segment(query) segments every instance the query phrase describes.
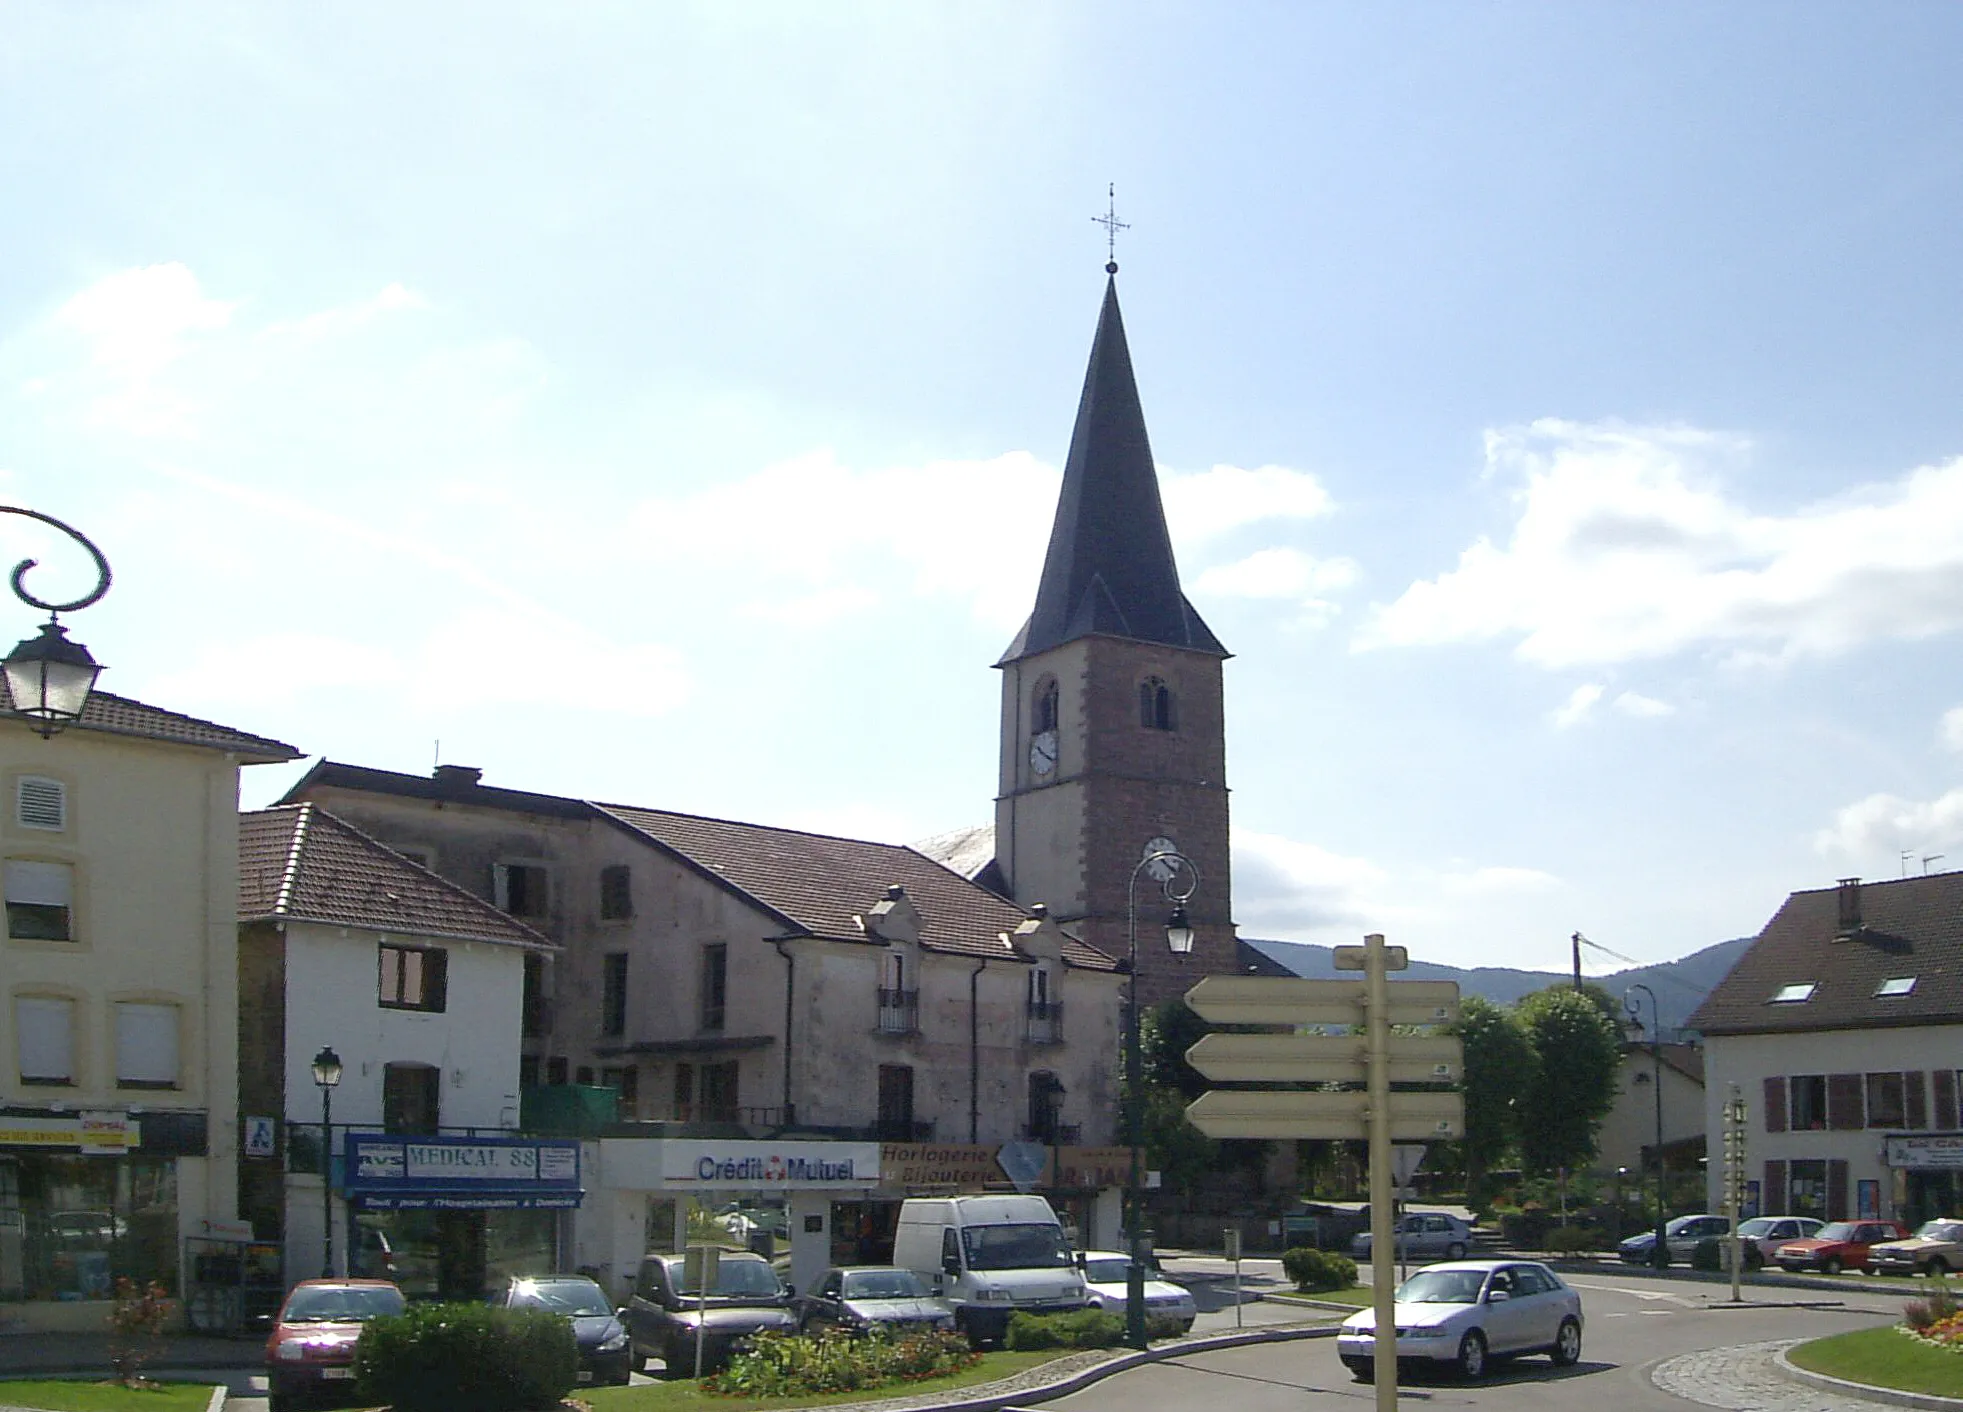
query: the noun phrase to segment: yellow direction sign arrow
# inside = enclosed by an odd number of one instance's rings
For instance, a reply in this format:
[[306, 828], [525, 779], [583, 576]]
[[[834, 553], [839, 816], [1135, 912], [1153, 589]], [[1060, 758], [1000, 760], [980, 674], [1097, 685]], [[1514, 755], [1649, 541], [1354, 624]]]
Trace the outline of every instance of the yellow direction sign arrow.
[[[1209, 1090], [1186, 1107], [1187, 1118], [1201, 1131], [1212, 1138], [1313, 1139], [1367, 1139], [1369, 1094], [1362, 1091]], [[1428, 1141], [1454, 1139], [1464, 1134], [1463, 1096], [1453, 1092], [1398, 1092], [1390, 1095], [1390, 1135], [1393, 1141]]]
[[[1186, 1052], [1186, 1061], [1208, 1079], [1228, 1083], [1297, 1082], [1363, 1082], [1366, 1076], [1368, 1052], [1363, 1035], [1268, 1034], [1212, 1033], [1204, 1036]], [[1396, 1083], [1458, 1083], [1463, 1073], [1463, 1044], [1457, 1036], [1393, 1034], [1388, 1037], [1389, 1081]]]
[[[1187, 1006], [1211, 1023], [1257, 1025], [1362, 1025], [1366, 980], [1314, 980], [1286, 977], [1214, 976], [1205, 977], [1185, 994]], [[1459, 1014], [1459, 986], [1453, 981], [1399, 981], [1387, 982], [1390, 1025], [1441, 1025], [1455, 1022]]]

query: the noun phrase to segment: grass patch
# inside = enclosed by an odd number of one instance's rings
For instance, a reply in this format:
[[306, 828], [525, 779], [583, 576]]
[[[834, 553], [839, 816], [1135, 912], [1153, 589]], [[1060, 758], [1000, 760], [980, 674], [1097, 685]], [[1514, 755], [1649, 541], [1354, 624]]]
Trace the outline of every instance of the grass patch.
[[852, 1391], [826, 1395], [797, 1395], [778, 1398], [722, 1397], [703, 1393], [693, 1381], [682, 1380], [641, 1387], [579, 1388], [570, 1395], [591, 1405], [595, 1412], [728, 1412], [862, 1402], [943, 1392], [1012, 1376], [1065, 1355], [1073, 1350], [1044, 1350], [1028, 1352], [989, 1352], [972, 1367], [944, 1377], [894, 1385], [885, 1389]]
[[127, 1388], [114, 1383], [59, 1380], [0, 1381], [0, 1403], [59, 1412], [202, 1412], [210, 1400], [212, 1385], [181, 1382], [148, 1383], [140, 1388]]
[[1317, 1304], [1339, 1304], [1357, 1308], [1370, 1307], [1374, 1297], [1372, 1287], [1365, 1285], [1353, 1285], [1343, 1289], [1305, 1294], [1292, 1291], [1264, 1292], [1262, 1298], [1268, 1302], [1303, 1304], [1313, 1306]]
[[1798, 1367], [1847, 1380], [1911, 1392], [1963, 1398], [1963, 1356], [1924, 1343], [1888, 1326], [1850, 1332], [1801, 1344], [1787, 1351], [1787, 1358]]

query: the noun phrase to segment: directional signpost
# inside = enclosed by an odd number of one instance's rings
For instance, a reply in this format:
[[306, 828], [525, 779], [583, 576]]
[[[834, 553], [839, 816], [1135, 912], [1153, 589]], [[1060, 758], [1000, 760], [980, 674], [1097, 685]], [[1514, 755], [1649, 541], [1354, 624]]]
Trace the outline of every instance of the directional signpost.
[[1459, 1017], [1458, 987], [1454, 982], [1388, 981], [1387, 972], [1407, 968], [1407, 952], [1372, 933], [1362, 945], [1335, 948], [1337, 969], [1364, 971], [1363, 979], [1320, 981], [1295, 978], [1209, 976], [1187, 991], [1186, 1004], [1202, 1018], [1218, 1025], [1347, 1026], [1344, 1034], [1276, 1033], [1207, 1034], [1185, 1057], [1205, 1077], [1224, 1084], [1322, 1084], [1319, 1088], [1213, 1088], [1187, 1106], [1188, 1119], [1214, 1138], [1368, 1139], [1375, 1325], [1374, 1379], [1378, 1412], [1397, 1412], [1392, 1231], [1394, 1194], [1417, 1164], [1397, 1172], [1393, 1141], [1420, 1143], [1461, 1137], [1464, 1130], [1464, 1095], [1439, 1088], [1393, 1090], [1392, 1084], [1456, 1085], [1463, 1077], [1463, 1046], [1455, 1035], [1394, 1033], [1392, 1028], [1450, 1025]]

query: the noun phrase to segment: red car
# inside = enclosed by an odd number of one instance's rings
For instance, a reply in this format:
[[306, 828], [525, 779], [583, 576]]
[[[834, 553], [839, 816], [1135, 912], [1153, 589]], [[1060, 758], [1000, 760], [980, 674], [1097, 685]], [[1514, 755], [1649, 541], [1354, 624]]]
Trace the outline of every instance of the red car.
[[1816, 1270], [1830, 1275], [1848, 1267], [1868, 1269], [1870, 1246], [1905, 1238], [1910, 1234], [1905, 1227], [1893, 1220], [1835, 1221], [1822, 1228], [1814, 1237], [1781, 1243], [1774, 1255], [1774, 1262], [1788, 1271]]
[[372, 1318], [403, 1313], [407, 1305], [402, 1291], [392, 1282], [370, 1279], [318, 1279], [299, 1282], [290, 1290], [276, 1318], [266, 1349], [270, 1412], [287, 1412], [297, 1401], [335, 1390], [351, 1395], [354, 1351], [363, 1324]]

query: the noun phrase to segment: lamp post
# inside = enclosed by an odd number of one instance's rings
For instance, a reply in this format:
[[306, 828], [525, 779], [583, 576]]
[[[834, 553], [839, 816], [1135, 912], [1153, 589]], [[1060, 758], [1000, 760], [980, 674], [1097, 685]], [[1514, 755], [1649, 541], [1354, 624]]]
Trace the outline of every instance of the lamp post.
[[1128, 952], [1125, 1047], [1126, 1106], [1130, 1163], [1126, 1194], [1128, 1246], [1125, 1342], [1139, 1350], [1148, 1347], [1145, 1311], [1143, 1205], [1141, 1171], [1143, 1136], [1143, 1078], [1138, 997], [1137, 888], [1140, 877], [1150, 870], [1172, 907], [1166, 923], [1166, 940], [1172, 953], [1182, 957], [1191, 953], [1195, 935], [1184, 905], [1199, 885], [1198, 871], [1189, 859], [1170, 849], [1149, 850], [1133, 869], [1128, 884], [1127, 934]]
[[1641, 1031], [1640, 1006], [1632, 992], [1640, 991], [1649, 997], [1651, 1015], [1651, 1033], [1652, 1081], [1655, 1121], [1656, 1190], [1656, 1232], [1652, 1261], [1659, 1268], [1667, 1264], [1669, 1258], [1666, 1237], [1667, 1215], [1664, 1190], [1663, 1103], [1661, 1088], [1661, 1041], [1660, 1018], [1654, 991], [1644, 983], [1635, 983], [1625, 990], [1625, 1003], [1633, 1026]]
[[99, 549], [79, 531], [49, 515], [23, 507], [0, 505], [0, 513], [18, 515], [50, 525], [77, 541], [93, 559], [97, 574], [96, 586], [80, 598], [64, 602], [46, 601], [27, 592], [24, 577], [38, 562], [32, 558], [23, 559], [13, 569], [9, 580], [15, 596], [30, 606], [47, 611], [50, 616], [38, 636], [20, 641], [1, 663], [14, 711], [25, 718], [45, 740], [79, 719], [101, 668], [82, 644], [68, 640], [57, 615], [90, 606], [106, 593], [111, 583], [110, 567]]
[[312, 1075], [322, 1094], [323, 1111], [321, 1151], [321, 1173], [323, 1180], [323, 1253], [322, 1279], [332, 1278], [332, 1224], [331, 1141], [331, 1094], [342, 1078], [342, 1062], [332, 1048], [324, 1046], [312, 1060]]

